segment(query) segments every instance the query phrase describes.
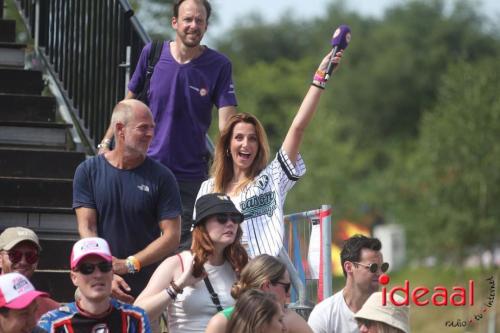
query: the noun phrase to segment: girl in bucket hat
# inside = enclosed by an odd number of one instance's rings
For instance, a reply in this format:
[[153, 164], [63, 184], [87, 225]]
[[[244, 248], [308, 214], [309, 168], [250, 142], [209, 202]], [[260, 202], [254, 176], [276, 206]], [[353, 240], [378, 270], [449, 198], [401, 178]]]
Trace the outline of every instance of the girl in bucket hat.
[[155, 271], [147, 286], [137, 299], [135, 304], [145, 309], [152, 321], [156, 321], [162, 312], [166, 309], [168, 316], [168, 333], [191, 332], [204, 332], [208, 322], [212, 316], [223, 309], [233, 305], [235, 301], [230, 294], [231, 287], [248, 260], [248, 255], [240, 242], [242, 234], [240, 224], [243, 220], [243, 216], [236, 208], [228, 196], [220, 193], [212, 193], [199, 198], [195, 204], [196, 214], [192, 230], [193, 238], [190, 251], [185, 251], [165, 259]]
[[[355, 317], [358, 322], [361, 333], [410, 333], [409, 322], [409, 306], [397, 306], [388, 301], [384, 306], [382, 300], [382, 292], [374, 292], [367, 300], [359, 311], [355, 315]], [[394, 297], [401, 303], [403, 298], [395, 293]]]

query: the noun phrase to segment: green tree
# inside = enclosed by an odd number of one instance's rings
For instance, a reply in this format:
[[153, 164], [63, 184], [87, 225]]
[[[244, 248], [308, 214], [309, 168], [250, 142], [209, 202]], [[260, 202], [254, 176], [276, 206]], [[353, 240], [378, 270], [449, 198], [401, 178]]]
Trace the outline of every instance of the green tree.
[[463, 259], [466, 252], [474, 247], [491, 248], [500, 241], [500, 208], [497, 204], [500, 200], [500, 97], [498, 93], [500, 89], [500, 63], [496, 57], [475, 63], [461, 62], [451, 67], [441, 82], [437, 104], [424, 116], [421, 126], [421, 133], [413, 166], [411, 170], [416, 176], [412, 186], [413, 194], [409, 196], [411, 205], [418, 201], [417, 205], [409, 209], [415, 216], [408, 220], [414, 246], [457, 260]]

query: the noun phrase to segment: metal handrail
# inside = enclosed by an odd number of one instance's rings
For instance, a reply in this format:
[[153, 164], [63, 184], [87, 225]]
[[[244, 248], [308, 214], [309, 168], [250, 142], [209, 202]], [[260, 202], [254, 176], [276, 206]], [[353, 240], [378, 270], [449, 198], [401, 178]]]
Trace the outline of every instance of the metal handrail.
[[[330, 205], [322, 205], [320, 209], [313, 210], [287, 215], [285, 217], [287, 236], [286, 246], [289, 256], [298, 272], [298, 276], [294, 279], [300, 279], [302, 284], [305, 285], [306, 281], [303, 264], [306, 261], [302, 254], [308, 251], [300, 243], [309, 243], [308, 237], [314, 224], [319, 225], [321, 237], [321, 242], [319, 250], [320, 261], [319, 274], [319, 281], [318, 285], [316, 299], [320, 301], [332, 295], [332, 287], [331, 280], [332, 276], [331, 255], [331, 221], [332, 210]], [[304, 300], [313, 298], [306, 295], [300, 295], [305, 292], [302, 290], [297, 290], [298, 294], [298, 299], [297, 306], [305, 305]], [[310, 231], [299, 230], [299, 228], [305, 228]], [[300, 283], [295, 282], [294, 286]]]
[[31, 35], [35, 41], [35, 51], [47, 68], [48, 75], [52, 76], [63, 96], [74, 120], [81, 130], [85, 140], [95, 153], [95, 145], [103, 136], [108, 126], [114, 105], [123, 98], [130, 73], [134, 70], [142, 49], [151, 39], [136, 17], [132, 8], [127, 0], [16, 0], [17, 5]]

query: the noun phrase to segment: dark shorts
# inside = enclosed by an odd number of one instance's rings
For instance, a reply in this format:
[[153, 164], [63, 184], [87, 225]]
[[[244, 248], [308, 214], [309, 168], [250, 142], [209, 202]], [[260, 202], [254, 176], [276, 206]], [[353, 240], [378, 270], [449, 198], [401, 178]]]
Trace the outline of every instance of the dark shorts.
[[193, 221], [192, 219], [196, 198], [203, 180], [201, 181], [178, 181], [179, 187], [183, 213], [182, 212], [181, 234], [181, 238], [179, 247], [177, 252], [190, 249], [192, 240], [191, 233], [191, 226]]

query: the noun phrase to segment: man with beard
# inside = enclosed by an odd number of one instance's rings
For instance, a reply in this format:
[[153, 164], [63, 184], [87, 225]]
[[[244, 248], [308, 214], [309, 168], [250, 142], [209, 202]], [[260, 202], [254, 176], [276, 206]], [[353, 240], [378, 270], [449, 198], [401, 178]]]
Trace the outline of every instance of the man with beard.
[[89, 159], [81, 163], [76, 170], [73, 185], [73, 206], [77, 218], [79, 234], [82, 238], [98, 236], [107, 240], [114, 255], [113, 262], [114, 279], [113, 293], [116, 298], [131, 303], [144, 288], [159, 262], [174, 251], [178, 247], [180, 235], [180, 219], [181, 207], [178, 187], [174, 177], [167, 167], [146, 156], [147, 151], [153, 136], [155, 123], [148, 107], [138, 100], [129, 99], [119, 102], [114, 110], [111, 122], [114, 132], [116, 145], [115, 149]]
[[346, 281], [345, 287], [340, 291], [316, 305], [310, 315], [308, 322], [314, 333], [359, 333], [358, 325], [353, 315], [359, 311], [370, 295], [379, 290], [379, 276], [388, 270], [389, 264], [383, 262], [383, 257], [381, 251], [381, 242], [376, 238], [370, 238], [360, 235], [355, 235], [345, 241], [340, 257], [343, 271]]
[[[190, 249], [191, 243], [191, 229], [194, 203], [201, 184], [207, 178], [208, 164], [208, 153], [206, 143], [206, 135], [211, 123], [213, 105], [218, 109], [219, 130], [223, 129], [228, 118], [235, 113], [237, 103], [232, 80], [232, 65], [227, 57], [205, 46], [200, 44], [207, 28], [211, 10], [210, 3], [206, 0], [178, 0], [174, 2], [171, 24], [176, 34], [174, 40], [164, 43], [161, 54], [152, 74], [147, 99], [157, 125], [154, 138], [148, 151], [149, 156], [165, 165], [174, 173], [179, 185], [183, 211], [181, 243], [178, 251]], [[145, 82], [148, 60], [152, 47], [151, 43], [144, 47], [135, 71], [128, 87], [129, 91], [126, 98], [136, 98], [142, 91]], [[110, 126], [100, 145], [100, 153], [107, 151], [113, 135], [113, 130]]]
[[111, 288], [113, 277], [113, 258], [107, 243], [103, 238], [91, 237], [82, 239], [74, 244], [70, 259], [71, 279], [74, 285], [79, 288], [80, 294], [79, 299], [75, 302], [67, 304], [42, 316], [38, 324], [42, 329], [52, 333], [64, 333], [68, 332], [81, 333], [93, 332], [98, 333], [122, 332], [131, 333], [151, 333], [148, 317], [144, 311], [137, 307], [119, 302], [111, 298]]

